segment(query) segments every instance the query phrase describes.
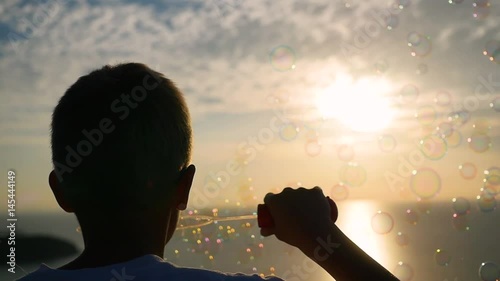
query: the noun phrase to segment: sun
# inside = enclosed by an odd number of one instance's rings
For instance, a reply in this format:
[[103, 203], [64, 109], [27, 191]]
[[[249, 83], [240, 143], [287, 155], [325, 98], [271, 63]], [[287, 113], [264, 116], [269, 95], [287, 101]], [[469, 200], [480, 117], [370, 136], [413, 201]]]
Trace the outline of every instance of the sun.
[[316, 97], [316, 107], [323, 118], [328, 119], [333, 118], [339, 121], [347, 127], [355, 131], [364, 132], [372, 132], [379, 131], [387, 127], [391, 122], [394, 115], [394, 111], [391, 107], [389, 98], [385, 96], [391, 89], [389, 82], [381, 78], [375, 77], [367, 77], [356, 80], [349, 76], [346, 75], [338, 77], [332, 85], [318, 93]]

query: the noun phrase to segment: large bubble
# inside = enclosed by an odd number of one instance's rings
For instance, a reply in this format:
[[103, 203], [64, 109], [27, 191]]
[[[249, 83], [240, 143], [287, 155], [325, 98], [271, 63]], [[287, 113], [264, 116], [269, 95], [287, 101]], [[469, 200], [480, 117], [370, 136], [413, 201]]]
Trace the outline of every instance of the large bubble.
[[477, 169], [475, 165], [473, 163], [467, 162], [462, 164], [458, 167], [461, 176], [465, 179], [469, 180], [474, 178], [475, 177], [477, 173]]
[[434, 135], [431, 135], [426, 137], [420, 141], [420, 149], [424, 155], [426, 157], [431, 160], [438, 160], [444, 157], [447, 151], [447, 145], [446, 141], [442, 138]]
[[425, 167], [414, 171], [410, 179], [410, 187], [414, 194], [418, 196], [418, 198], [425, 199], [429, 199], [435, 197], [439, 192], [441, 188], [441, 179], [438, 173], [434, 170], [430, 168], [425, 168]]
[[408, 45], [410, 48], [410, 53], [412, 56], [423, 57], [428, 55], [432, 50], [432, 45], [431, 38], [428, 36], [423, 35], [417, 32], [413, 31], [408, 34], [407, 39]]
[[333, 186], [330, 191], [330, 196], [333, 200], [337, 201], [341, 201], [347, 199], [349, 195], [349, 191], [347, 186], [342, 183], [338, 183]]
[[461, 197], [457, 197], [452, 199], [452, 204], [453, 208], [456, 213], [456, 214], [461, 215], [467, 214], [470, 210], [470, 205], [469, 201], [465, 198]]
[[372, 217], [371, 222], [372, 229], [377, 233], [380, 234], [386, 234], [390, 232], [393, 228], [394, 224], [394, 220], [390, 214], [386, 212], [380, 211], [379, 211]]
[[483, 153], [489, 150], [492, 146], [491, 139], [489, 135], [485, 133], [474, 133], [472, 136], [467, 139], [467, 141], [469, 144], [469, 148], [475, 152], [479, 153]]
[[414, 273], [414, 271], [412, 267], [408, 264], [401, 261], [396, 265], [396, 266], [393, 271], [393, 274], [401, 281], [408, 281], [412, 280]]
[[479, 276], [482, 281], [496, 281], [500, 280], [500, 267], [496, 264], [492, 262], [482, 262], [479, 268]]

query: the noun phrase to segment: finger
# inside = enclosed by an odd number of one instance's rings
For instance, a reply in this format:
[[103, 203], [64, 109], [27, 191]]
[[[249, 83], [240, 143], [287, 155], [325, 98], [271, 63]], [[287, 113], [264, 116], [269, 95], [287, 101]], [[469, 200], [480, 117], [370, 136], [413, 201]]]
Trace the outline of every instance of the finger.
[[328, 200], [330, 205], [331, 213], [330, 211], [331, 216], [331, 220], [335, 223], [337, 221], [338, 217], [338, 208], [335, 202], [329, 197], [326, 198], [330, 200]]
[[273, 195], [274, 197], [274, 193], [267, 193], [264, 198], [263, 200], [266, 205], [268, 205], [269, 201], [270, 200]]

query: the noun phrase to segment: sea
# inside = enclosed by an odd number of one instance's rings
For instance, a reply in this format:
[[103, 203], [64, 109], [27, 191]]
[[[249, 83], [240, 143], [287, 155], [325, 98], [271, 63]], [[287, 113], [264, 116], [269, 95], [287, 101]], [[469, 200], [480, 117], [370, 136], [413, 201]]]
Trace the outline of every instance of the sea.
[[[493, 206], [488, 209], [480, 208], [471, 198], [458, 208], [450, 202], [429, 202], [383, 203], [376, 201], [353, 200], [338, 202], [339, 216], [336, 224], [348, 237], [401, 280], [428, 281], [451, 281], [500, 280], [500, 273], [495, 273], [500, 267], [500, 209]], [[183, 212], [183, 228], [178, 230], [165, 248], [164, 259], [179, 266], [201, 268], [229, 272], [240, 272], [250, 274], [274, 275], [290, 280], [334, 280], [320, 267], [307, 258], [301, 251], [278, 240], [274, 237], [261, 237], [253, 209], [221, 209], [215, 214], [211, 211]], [[15, 280], [38, 268], [41, 263], [56, 268], [74, 259], [83, 248], [83, 241], [75, 216], [62, 212], [50, 213], [18, 213], [16, 236], [48, 236], [64, 240], [76, 246], [78, 253], [51, 259], [22, 262], [23, 257], [18, 257], [15, 273], [8, 272], [6, 263], [0, 266], [0, 280]], [[37, 253], [37, 246], [32, 246], [31, 253]], [[5, 216], [1, 220], [7, 225]], [[0, 234], [6, 236], [3, 229]]]

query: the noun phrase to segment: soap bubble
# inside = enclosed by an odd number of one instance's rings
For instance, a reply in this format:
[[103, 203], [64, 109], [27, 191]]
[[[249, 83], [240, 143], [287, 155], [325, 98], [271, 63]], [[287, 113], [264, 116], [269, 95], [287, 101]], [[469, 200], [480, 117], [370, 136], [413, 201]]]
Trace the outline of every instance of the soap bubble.
[[452, 148], [457, 147], [461, 144], [462, 140], [462, 136], [460, 132], [456, 130], [454, 130], [450, 136], [446, 137], [446, 142], [449, 148]]
[[386, 18], [386, 27], [388, 30], [392, 30], [396, 28], [398, 26], [399, 22], [399, 17], [396, 15], [392, 15], [392, 14], [387, 17]]
[[481, 153], [485, 152], [490, 149], [491, 145], [491, 139], [487, 134], [483, 133], [475, 133], [471, 136], [467, 140], [469, 144], [469, 148], [473, 150], [474, 152]]
[[481, 211], [484, 212], [491, 212], [495, 210], [497, 205], [496, 201], [495, 196], [484, 190], [476, 197], [478, 206]]
[[288, 46], [282, 45], [275, 48], [271, 51], [269, 56], [270, 62], [273, 68], [278, 71], [287, 71], [295, 69], [296, 56], [294, 50]]
[[407, 209], [405, 212], [405, 220], [409, 223], [415, 225], [416, 225], [419, 219], [419, 216], [417, 212], [411, 209]]
[[396, 236], [395, 240], [398, 245], [403, 247], [408, 245], [409, 243], [409, 239], [408, 235], [405, 234], [401, 232], [398, 232]]
[[406, 84], [408, 85], [403, 86], [400, 92], [400, 94], [399, 99], [402, 104], [406, 104], [410, 103], [415, 102], [419, 95], [419, 91], [417, 87], [415, 85], [411, 84]]
[[453, 126], [448, 122], [443, 122], [439, 124], [436, 129], [438, 134], [441, 138], [445, 138], [451, 136], [454, 130], [453, 131]]
[[484, 118], [483, 118], [475, 120], [472, 126], [473, 128], [474, 133], [479, 133], [488, 134], [491, 129], [491, 124], [489, 120]]
[[454, 213], [452, 217], [452, 224], [455, 229], [461, 231], [466, 231], [470, 230], [469, 224], [466, 215], [461, 215]]
[[290, 141], [294, 140], [298, 136], [299, 130], [298, 128], [295, 124], [291, 123], [284, 123], [280, 128], [279, 134], [281, 139], [285, 141]]
[[365, 182], [367, 177], [366, 170], [361, 166], [359, 164], [350, 162], [339, 169], [340, 180], [346, 184], [353, 187], [361, 186]]
[[410, 0], [397, 0], [396, 3], [400, 9], [402, 9], [410, 6], [411, 2]]
[[314, 157], [320, 154], [322, 148], [320, 142], [316, 139], [311, 139], [306, 142], [305, 147], [306, 152], [309, 156]]
[[448, 92], [444, 91], [439, 91], [436, 95], [434, 99], [434, 102], [439, 106], [446, 106], [450, 105], [452, 98], [450, 94]]
[[462, 197], [455, 197], [457, 198], [453, 198], [452, 201], [453, 208], [458, 215], [462, 215], [467, 214], [470, 210], [470, 204], [468, 200]]
[[441, 266], [447, 266], [450, 264], [451, 260], [451, 256], [446, 250], [438, 249], [435, 252], [434, 257], [437, 264]]
[[420, 143], [420, 149], [424, 155], [425, 156], [429, 159], [432, 160], [437, 160], [443, 158], [447, 151], [447, 144], [445, 140], [444, 139], [434, 135], [430, 135], [421, 140]]
[[421, 63], [417, 66], [416, 70], [416, 74], [418, 75], [422, 75], [428, 72], [428, 66], [425, 64]]
[[410, 187], [413, 192], [417, 196], [422, 199], [429, 199], [435, 197], [439, 192], [441, 188], [441, 178], [437, 172], [430, 168], [421, 168], [418, 170], [414, 170], [412, 175], [410, 179]]
[[460, 174], [464, 179], [472, 179], [476, 176], [477, 172], [477, 168], [476, 167], [473, 163], [467, 162], [465, 163], [464, 163], [458, 167]]
[[489, 60], [498, 63], [500, 63], [500, 41], [495, 40], [491, 40], [486, 43], [485, 48], [483, 52], [483, 54], [489, 58]]
[[489, 0], [474, 0], [473, 5], [473, 17], [480, 20], [484, 19], [489, 16], [490, 12], [490, 5], [491, 7]]
[[407, 37], [408, 45], [410, 48], [412, 57], [413, 56], [424, 57], [430, 53], [432, 49], [432, 43], [430, 37], [422, 35], [422, 34], [413, 31], [409, 33]]
[[375, 71], [380, 74], [386, 72], [388, 70], [389, 66], [388, 62], [384, 59], [377, 61], [374, 65]]
[[500, 267], [496, 264], [492, 262], [482, 262], [479, 268], [479, 276], [482, 281], [496, 281], [500, 280]]
[[459, 4], [463, 2], [465, 0], [448, 0], [448, 3], [453, 4]]
[[379, 211], [372, 217], [371, 222], [372, 229], [377, 233], [380, 234], [385, 234], [389, 233], [392, 229], [394, 225], [394, 221], [391, 215], [385, 212]]
[[415, 117], [419, 122], [420, 124], [424, 126], [428, 126], [432, 124], [436, 119], [436, 111], [433, 107], [429, 105], [425, 105], [418, 108], [416, 114], [415, 112]]
[[485, 180], [485, 184], [486, 183], [493, 185], [499, 185], [500, 183], [500, 168], [495, 166], [493, 167], [491, 167], [484, 171]]
[[380, 136], [378, 140], [378, 144], [381, 151], [384, 152], [390, 152], [394, 150], [397, 144], [396, 140], [393, 136], [388, 134], [383, 134], [385, 135]]
[[349, 195], [349, 192], [347, 186], [342, 183], [337, 183], [339, 184], [335, 184], [331, 189], [330, 193], [330, 197], [336, 201], [341, 201], [347, 199]]
[[447, 119], [453, 124], [454, 128], [458, 128], [462, 126], [470, 120], [471, 116], [469, 112], [465, 110], [460, 111], [454, 112], [453, 112], [449, 114]]
[[345, 144], [343, 144], [338, 147], [337, 152], [338, 158], [343, 161], [347, 161], [345, 162], [351, 161], [354, 157], [355, 153], [353, 148], [351, 145]]
[[401, 261], [396, 265], [396, 266], [393, 271], [393, 274], [401, 281], [408, 281], [412, 280], [414, 273], [414, 271], [412, 267], [408, 264]]
[[491, 101], [492, 102], [488, 105], [497, 112], [500, 112], [500, 97], [498, 97]]

